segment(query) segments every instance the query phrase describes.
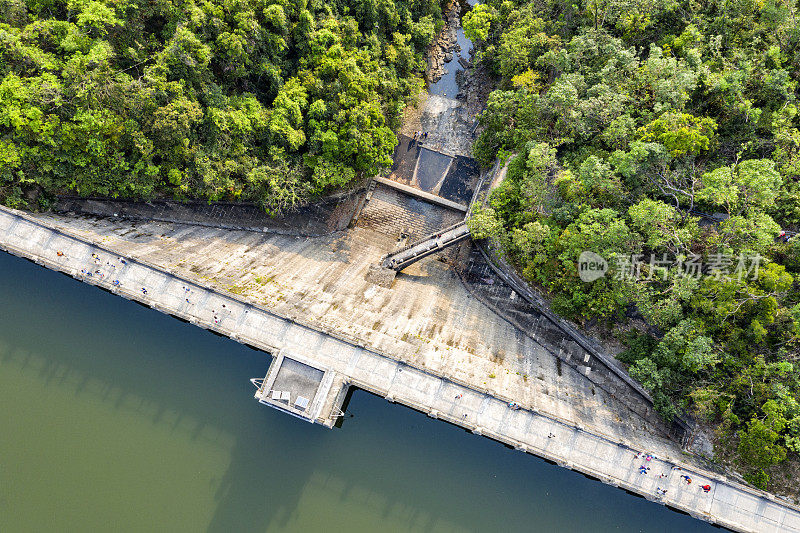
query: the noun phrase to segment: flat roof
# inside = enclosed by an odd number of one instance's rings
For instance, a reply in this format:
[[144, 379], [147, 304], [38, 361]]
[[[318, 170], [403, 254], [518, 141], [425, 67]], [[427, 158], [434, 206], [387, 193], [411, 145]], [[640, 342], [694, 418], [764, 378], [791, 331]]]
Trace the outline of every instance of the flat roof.
[[314, 366], [303, 358], [291, 353], [286, 353], [282, 350], [273, 360], [261, 386], [255, 395], [259, 402], [276, 408], [298, 417], [314, 422], [322, 409], [333, 379], [324, 379], [330, 371]]
[[314, 398], [321, 383], [324, 375], [323, 371], [293, 359], [285, 357], [279, 368], [271, 389], [279, 391], [291, 393], [290, 403], [294, 404], [298, 398], [306, 398], [310, 403]]

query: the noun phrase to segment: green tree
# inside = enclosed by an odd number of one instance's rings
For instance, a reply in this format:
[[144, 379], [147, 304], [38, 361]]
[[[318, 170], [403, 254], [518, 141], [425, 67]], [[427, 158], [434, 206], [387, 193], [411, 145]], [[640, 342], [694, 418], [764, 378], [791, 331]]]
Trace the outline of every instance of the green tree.
[[719, 167], [713, 171], [703, 174], [702, 178], [703, 188], [698, 191], [698, 198], [715, 205], [723, 207], [730, 213], [757, 210], [763, 210], [773, 205], [779, 194], [783, 179], [776, 170], [774, 161], [761, 159], [757, 160], [746, 160], [732, 166]]
[[681, 225], [681, 216], [675, 208], [661, 201], [645, 198], [628, 208], [628, 213], [633, 227], [643, 236], [645, 245], [652, 250], [666, 248], [676, 254], [687, 251], [697, 231], [695, 224]]
[[786, 449], [779, 444], [780, 432], [784, 429], [786, 421], [774, 410], [775, 402], [770, 400], [762, 408], [766, 415], [765, 419], [752, 418], [747, 424], [745, 429], [740, 432], [739, 437], [738, 452], [744, 464], [750, 467], [763, 470], [786, 459]]
[[639, 129], [643, 142], [656, 141], [665, 146], [673, 157], [679, 157], [685, 155], [697, 155], [710, 149], [717, 129], [717, 124], [714, 119], [707, 117], [699, 118], [687, 113], [665, 112], [658, 118]]
[[472, 41], [484, 41], [488, 39], [491, 24], [495, 17], [495, 13], [492, 7], [488, 4], [479, 4], [475, 6], [464, 15], [462, 23], [464, 28], [465, 35]]
[[282, 87], [273, 103], [273, 108], [270, 113], [269, 124], [270, 131], [279, 144], [293, 151], [297, 150], [306, 142], [306, 135], [302, 128], [303, 122], [303, 112], [307, 105], [307, 91], [297, 79], [290, 79]]
[[497, 238], [503, 235], [504, 231], [502, 226], [497, 217], [495, 210], [490, 207], [484, 208], [476, 203], [474, 209], [467, 221], [473, 239], [478, 239]]

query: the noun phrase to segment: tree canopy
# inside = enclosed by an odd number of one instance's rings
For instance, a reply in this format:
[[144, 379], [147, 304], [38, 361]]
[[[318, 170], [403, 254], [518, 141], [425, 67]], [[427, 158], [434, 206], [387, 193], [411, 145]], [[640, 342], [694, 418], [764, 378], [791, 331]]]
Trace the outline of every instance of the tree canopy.
[[[797, 0], [767, 0], [763, 2], [706, 2], [618, 0], [573, 3], [560, 0], [489, 0], [465, 20], [465, 27], [477, 41], [480, 61], [498, 82], [480, 119], [483, 130], [474, 147], [474, 155], [487, 167], [498, 154], [514, 154], [505, 179], [473, 222], [483, 237], [493, 238], [528, 280], [550, 293], [555, 310], [577, 320], [601, 319], [612, 333], [633, 317], [636, 332], [624, 338], [629, 347], [621, 356], [633, 375], [649, 390], [665, 419], [687, 412], [718, 430], [721, 455], [733, 454], [751, 481], [763, 487], [769, 482], [770, 467], [800, 453], [800, 237], [779, 239], [781, 228], [797, 230], [800, 223], [800, 119], [797, 108], [800, 67], [800, 28], [796, 23]], [[593, 251], [609, 261], [609, 272], [602, 278], [586, 283], [578, 277], [576, 262], [581, 251]]]
[[434, 0], [195, 0], [119, 0], [1, 0], [0, 11], [0, 201], [13, 206], [46, 207], [56, 194], [70, 192], [82, 195], [141, 198], [156, 197], [257, 200], [268, 211], [279, 211], [388, 165], [397, 138], [393, 134], [405, 105], [422, 88], [423, 51], [442, 23], [440, 4]]

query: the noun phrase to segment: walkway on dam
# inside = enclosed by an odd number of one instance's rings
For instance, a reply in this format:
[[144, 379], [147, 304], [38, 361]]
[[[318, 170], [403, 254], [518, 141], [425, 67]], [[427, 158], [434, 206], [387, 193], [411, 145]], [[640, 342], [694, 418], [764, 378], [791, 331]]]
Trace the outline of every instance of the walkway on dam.
[[[299, 353], [336, 372], [343, 383], [348, 383], [442, 419], [609, 483], [734, 530], [800, 532], [800, 510], [775, 501], [770, 495], [756, 491], [678, 460], [660, 456], [648, 460], [619, 440], [537, 409], [519, 409], [510, 398], [402, 361], [274, 312], [229, 293], [223, 293], [195, 279], [189, 279], [120, 251], [111, 238], [95, 242], [65, 228], [55, 228], [52, 219], [35, 218], [4, 208], [0, 210], [0, 245], [3, 249], [173, 315], [274, 354], [283, 349]], [[683, 475], [692, 476], [692, 485], [684, 484]], [[699, 487], [709, 484], [712, 488], [707, 494]], [[651, 469], [640, 474], [640, 465]], [[682, 471], [671, 468], [680, 463]], [[664, 495], [657, 488], [668, 490]]]

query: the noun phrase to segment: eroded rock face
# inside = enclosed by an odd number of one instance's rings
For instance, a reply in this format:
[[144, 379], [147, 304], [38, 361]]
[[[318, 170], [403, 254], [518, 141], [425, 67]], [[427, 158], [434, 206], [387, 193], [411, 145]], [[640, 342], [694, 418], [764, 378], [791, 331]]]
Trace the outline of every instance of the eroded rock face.
[[471, 60], [464, 60], [463, 62], [459, 59], [460, 64], [464, 67], [464, 71], [457, 73], [457, 81], [459, 88], [459, 94], [455, 97], [463, 102], [463, 107], [467, 115], [471, 116], [475, 116], [480, 113], [483, 109], [490, 93], [493, 89], [494, 85], [484, 66]]
[[453, 1], [446, 10], [445, 25], [441, 31], [435, 38], [428, 49], [426, 77], [430, 83], [436, 83], [445, 73], [445, 63], [453, 60], [453, 53], [457, 51], [457, 31], [460, 27], [460, 14], [461, 10], [459, 2]]
[[[436, 83], [451, 69], [456, 69], [456, 83], [458, 87], [458, 92], [446, 97], [459, 100], [462, 104], [460, 109], [471, 124], [475, 117], [482, 111], [490, 93], [494, 89], [494, 84], [485, 68], [474, 56], [474, 47], [463, 48], [458, 42], [458, 33], [461, 28], [461, 17], [462, 5], [457, 0], [453, 0], [446, 9], [445, 25], [428, 48], [426, 78], [429, 83]], [[422, 127], [425, 131], [436, 128], [430, 127]], [[470, 128], [471, 134], [475, 132]]]

